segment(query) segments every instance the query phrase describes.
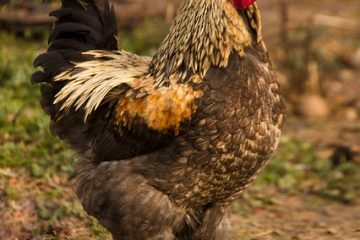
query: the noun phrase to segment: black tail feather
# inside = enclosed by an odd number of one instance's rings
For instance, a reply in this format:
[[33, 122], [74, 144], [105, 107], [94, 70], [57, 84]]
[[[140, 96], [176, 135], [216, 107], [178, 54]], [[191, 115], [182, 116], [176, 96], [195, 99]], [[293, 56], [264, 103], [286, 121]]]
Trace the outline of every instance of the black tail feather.
[[[89, 149], [101, 131], [96, 131], [95, 128], [103, 128], [108, 121], [100, 117], [89, 119], [88, 123], [84, 124], [83, 119], [83, 113], [72, 111], [62, 118], [58, 118], [60, 106], [54, 103], [55, 96], [66, 83], [64, 82], [56, 82], [52, 79], [62, 72], [73, 67], [73, 62], [78, 61], [86, 61], [86, 56], [82, 55], [82, 52], [93, 50], [117, 50], [118, 43], [116, 38], [117, 30], [115, 15], [113, 8], [110, 6], [107, 0], [62, 0], [62, 7], [49, 15], [57, 18], [54, 24], [53, 30], [49, 38], [49, 47], [47, 52], [37, 57], [34, 62], [34, 67], [41, 67], [42, 71], [34, 73], [31, 79], [32, 83], [41, 83], [41, 104], [44, 110], [52, 118], [51, 127], [52, 132], [67, 142], [78, 151], [83, 153]], [[107, 133], [103, 131], [102, 133], [110, 142], [112, 137]]]

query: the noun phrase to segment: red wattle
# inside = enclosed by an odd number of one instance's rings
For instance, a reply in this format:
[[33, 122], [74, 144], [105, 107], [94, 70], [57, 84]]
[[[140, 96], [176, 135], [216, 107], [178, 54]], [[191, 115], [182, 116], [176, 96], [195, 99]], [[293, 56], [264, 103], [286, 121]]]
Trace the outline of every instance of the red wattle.
[[255, 2], [257, 0], [231, 0], [233, 4], [238, 10], [242, 10], [245, 9]]

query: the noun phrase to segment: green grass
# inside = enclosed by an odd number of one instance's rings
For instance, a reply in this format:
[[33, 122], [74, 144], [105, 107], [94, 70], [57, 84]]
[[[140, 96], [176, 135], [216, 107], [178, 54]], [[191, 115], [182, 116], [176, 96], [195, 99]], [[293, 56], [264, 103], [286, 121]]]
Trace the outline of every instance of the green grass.
[[34, 176], [40, 176], [49, 174], [49, 169], [59, 171], [73, 171], [72, 169], [62, 166], [71, 166], [71, 152], [64, 147], [58, 140], [51, 136], [48, 129], [49, 119], [43, 112], [39, 104], [39, 88], [31, 84], [30, 77], [34, 70], [32, 66], [32, 61], [39, 52], [39, 49], [44, 49], [45, 43], [24, 42], [19, 41], [12, 36], [5, 35], [0, 40], [0, 84], [1, 88], [0, 93], [0, 109], [2, 109], [0, 117], [0, 163], [2, 167], [12, 167], [10, 168], [24, 167], [29, 168]]
[[258, 179], [258, 183], [263, 185], [270, 184], [275, 184], [279, 189], [290, 193], [305, 192], [316, 194], [330, 199], [347, 203], [354, 202], [358, 196], [356, 196], [360, 189], [360, 166], [354, 163], [345, 161], [334, 167], [332, 160], [319, 157], [314, 146], [309, 143], [283, 137], [278, 150], [268, 166]]
[[[30, 198], [34, 203], [34, 209], [37, 214], [36, 229], [32, 230], [33, 234], [47, 238], [49, 230], [55, 228], [66, 218], [73, 217], [94, 227], [93, 234], [100, 239], [104, 238], [108, 235], [103, 229], [96, 225], [96, 221], [86, 216], [79, 202], [75, 201], [73, 196], [69, 197], [62, 185], [55, 187], [50, 183], [55, 178], [63, 177], [68, 178], [74, 176], [74, 153], [56, 138], [52, 136], [49, 130], [49, 119], [44, 113], [40, 106], [39, 101], [40, 94], [39, 87], [31, 84], [30, 77], [35, 70], [32, 65], [32, 61], [41, 51], [45, 51], [46, 41], [35, 42], [20, 40], [11, 35], [1, 34], [0, 41], [0, 159], [0, 170], [5, 169], [0, 174], [0, 191], [5, 196], [4, 203], [15, 200], [20, 206]], [[11, 229], [13, 223], [9, 222], [5, 229]], [[18, 229], [16, 234], [20, 234], [27, 231]], [[20, 227], [16, 222], [13, 229]], [[24, 181], [15, 181], [25, 177]], [[11, 174], [3, 174], [8, 172], [11, 168]], [[7, 211], [12, 211], [7, 207]]]

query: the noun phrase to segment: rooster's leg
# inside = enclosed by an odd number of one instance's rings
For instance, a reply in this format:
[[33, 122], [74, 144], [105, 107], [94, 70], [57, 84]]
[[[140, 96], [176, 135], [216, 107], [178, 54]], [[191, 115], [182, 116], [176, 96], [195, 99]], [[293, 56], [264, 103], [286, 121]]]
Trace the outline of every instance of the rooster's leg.
[[208, 209], [205, 213], [202, 223], [195, 231], [195, 239], [200, 240], [222, 240], [229, 239], [231, 232], [231, 226], [229, 218], [229, 212], [228, 207], [220, 205], [221, 206], [214, 206]]

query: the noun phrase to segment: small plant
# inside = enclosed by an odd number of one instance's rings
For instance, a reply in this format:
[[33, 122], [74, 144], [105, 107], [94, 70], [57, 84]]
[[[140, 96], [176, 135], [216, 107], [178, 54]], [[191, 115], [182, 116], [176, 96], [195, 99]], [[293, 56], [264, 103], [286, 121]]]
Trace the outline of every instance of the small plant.
[[335, 200], [341, 201], [345, 203], [350, 203], [356, 200], [356, 194], [360, 189], [360, 166], [354, 163], [346, 162], [342, 162], [337, 166], [333, 166], [331, 159], [324, 159], [318, 156], [313, 145], [284, 137], [281, 143], [278, 151], [273, 158], [266, 170], [260, 176], [258, 180], [258, 184], [275, 184], [280, 190], [288, 192], [307, 192], [315, 194]]

